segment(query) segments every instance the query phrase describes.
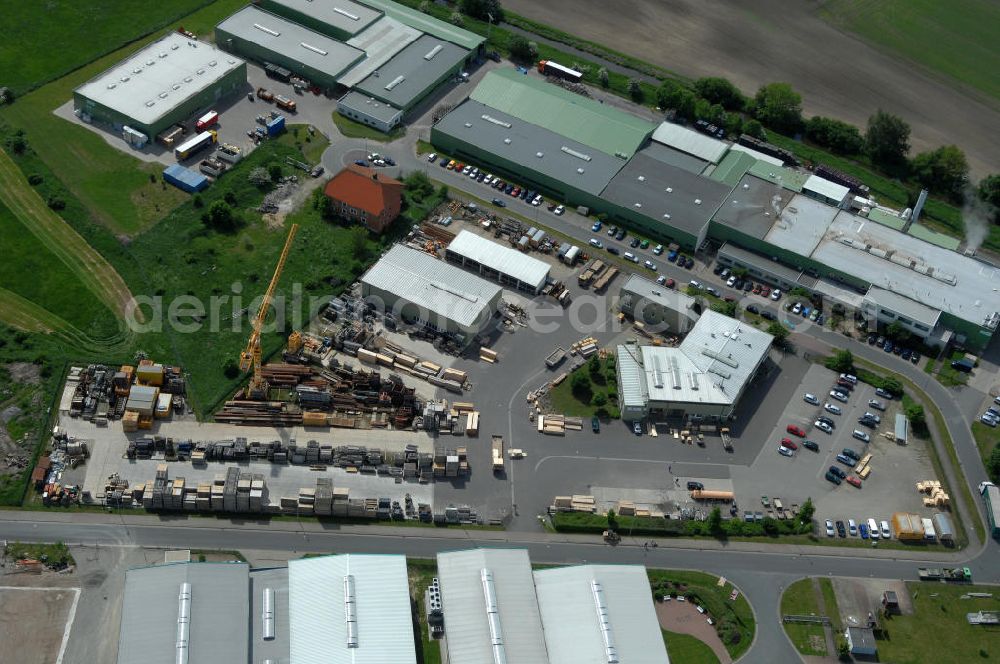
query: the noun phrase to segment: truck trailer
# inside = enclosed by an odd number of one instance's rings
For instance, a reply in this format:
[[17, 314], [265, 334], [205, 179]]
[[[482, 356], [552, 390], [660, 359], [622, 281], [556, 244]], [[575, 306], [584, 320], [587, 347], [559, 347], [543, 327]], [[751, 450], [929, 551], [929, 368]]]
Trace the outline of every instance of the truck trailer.
[[503, 439], [501, 435], [493, 434], [492, 437], [492, 464], [493, 472], [496, 473], [502, 472], [504, 468], [504, 460]]
[[545, 75], [549, 75], [573, 82], [579, 83], [582, 79], [583, 74], [578, 71], [562, 65], [554, 61], [548, 60], [542, 60], [538, 62], [538, 71]]
[[1000, 489], [993, 482], [984, 482], [979, 485], [980, 492], [985, 505], [988, 525], [993, 537], [1000, 539]]
[[178, 160], [184, 160], [203, 149], [217, 143], [217, 132], [213, 130], [200, 133], [177, 147], [175, 150], [175, 155]]
[[695, 489], [690, 492], [691, 498], [694, 500], [713, 500], [729, 502], [733, 501], [735, 498], [734, 493], [730, 491]]
[[919, 568], [918, 573], [921, 580], [933, 581], [934, 580], [971, 583], [972, 579], [971, 569], [968, 567], [958, 567], [954, 568]]
[[196, 123], [196, 130], [201, 132], [217, 124], [219, 119], [219, 113], [213, 110], [208, 112], [199, 118]]

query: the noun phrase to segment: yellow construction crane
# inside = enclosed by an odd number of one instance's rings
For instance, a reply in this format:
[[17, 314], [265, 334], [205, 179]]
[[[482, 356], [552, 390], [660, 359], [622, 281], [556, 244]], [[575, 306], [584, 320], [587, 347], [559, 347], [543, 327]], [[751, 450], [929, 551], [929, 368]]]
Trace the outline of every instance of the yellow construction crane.
[[267, 399], [268, 385], [262, 374], [261, 358], [260, 335], [278, 283], [286, 261], [292, 242], [297, 232], [298, 224], [292, 224], [273, 276], [253, 322], [252, 332], [245, 350], [241, 351], [240, 362], [240, 370], [246, 372], [252, 368], [253, 374], [245, 396], [251, 399]]

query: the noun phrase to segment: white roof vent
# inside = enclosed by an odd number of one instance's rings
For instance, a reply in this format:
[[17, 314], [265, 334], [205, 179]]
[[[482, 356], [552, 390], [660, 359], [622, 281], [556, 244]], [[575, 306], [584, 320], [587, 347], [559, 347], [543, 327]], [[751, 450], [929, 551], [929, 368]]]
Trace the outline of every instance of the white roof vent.
[[639, 182], [645, 182], [646, 179], [645, 176], [641, 175], [639, 175], [637, 179], [638, 179]]
[[147, 101], [145, 104], [146, 107], [151, 107], [155, 105], [155, 101], [149, 100], [151, 101]]
[[146, 63], [147, 66], [151, 66], [155, 64], [155, 61], [153, 60], [147, 60]]
[[633, 207], [640, 208], [642, 207], [642, 204], [640, 202], [636, 202]]
[[217, 61], [215, 60], [213, 60], [208, 63], [210, 65], [208, 66], [214, 67], [217, 65]]
[[193, 81], [192, 77], [188, 77], [190, 76], [184, 78], [184, 82], [188, 82], [189, 83]]
[[664, 213], [663, 218], [668, 220], [671, 219], [671, 215], [668, 213]]
[[253, 26], [259, 30], [276, 37], [280, 35], [280, 33], [276, 31], [266, 27], [258, 23], [254, 23]]
[[668, 193], [672, 193], [673, 190], [672, 187], [667, 187], [666, 189], [665, 187], [665, 192]]
[[199, 69], [195, 72], [199, 75], [200, 75], [204, 74], [205, 70], [203, 69]]
[[539, 151], [540, 152], [536, 152], [536, 157], [541, 158], [543, 157], [543, 152]]
[[168, 95], [168, 93], [166, 92], [161, 92], [158, 96], [160, 97], [158, 98], [165, 99]]
[[158, 55], [158, 57], [162, 59], [167, 57], [167, 53], [165, 52], [160, 52]]
[[747, 190], [750, 188], [748, 183], [744, 183], [743, 185], [743, 189], [746, 190]]
[[177, 90], [181, 87], [180, 84], [179, 84], [176, 83], [171, 86], [173, 90]]
[[111, 83], [107, 85], [107, 89], [112, 89], [116, 88], [117, 84], [115, 83]]
[[302, 47], [321, 55], [324, 56], [328, 55], [328, 51], [326, 51], [310, 44], [303, 42], [299, 42]]
[[700, 199], [695, 199], [694, 202], [696, 205], [700, 205], [702, 204], [702, 200]]
[[333, 10], [338, 13], [354, 21], [360, 20], [360, 17], [345, 10], [338, 7], [334, 7]]
[[472, 123], [468, 122], [466, 122], [465, 125], [465, 127], [470, 128], [472, 128]]
[[503, 142], [508, 145], [511, 144], [511, 139], [509, 138], [505, 138]]
[[179, 47], [179, 45], [177, 44], [172, 44], [171, 46], [171, 50], [177, 50]]
[[126, 82], [130, 80], [130, 77], [128, 76], [124, 76], [120, 78], [121, 82]]
[[133, 69], [133, 74], [140, 74], [142, 71], [142, 69], [138, 67]]
[[577, 168], [577, 172], [580, 174], [582, 174], [584, 173], [584, 169], [582, 168]]

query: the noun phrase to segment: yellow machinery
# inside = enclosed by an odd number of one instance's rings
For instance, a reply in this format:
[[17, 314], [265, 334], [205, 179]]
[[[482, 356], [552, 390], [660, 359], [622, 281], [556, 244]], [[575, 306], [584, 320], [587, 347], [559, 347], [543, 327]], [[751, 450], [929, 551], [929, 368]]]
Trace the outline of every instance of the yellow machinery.
[[260, 339], [260, 334], [273, 298], [274, 293], [282, 272], [293, 240], [297, 232], [298, 225], [294, 223], [291, 227], [271, 281], [261, 303], [253, 323], [252, 332], [247, 345], [240, 357], [240, 371], [247, 372], [252, 368], [254, 372], [246, 393], [247, 398], [254, 399], [267, 399], [268, 385], [262, 375]]
[[299, 331], [294, 331], [288, 336], [287, 349], [289, 353], [296, 354], [302, 350], [304, 344], [302, 336]]

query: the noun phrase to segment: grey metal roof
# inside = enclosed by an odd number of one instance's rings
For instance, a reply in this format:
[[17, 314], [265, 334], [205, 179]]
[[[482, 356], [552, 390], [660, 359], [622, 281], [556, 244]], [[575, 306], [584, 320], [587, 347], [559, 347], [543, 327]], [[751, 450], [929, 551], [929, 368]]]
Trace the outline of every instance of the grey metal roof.
[[503, 288], [456, 266], [404, 245], [394, 245], [361, 279], [362, 283], [390, 293], [464, 326], [471, 326], [492, 314], [491, 307], [500, 297]]
[[894, 433], [896, 441], [904, 443], [907, 441], [908, 426], [908, 422], [905, 414], [901, 413], [897, 413], [895, 416]]
[[596, 195], [605, 189], [611, 179], [625, 164], [624, 160], [567, 138], [553, 131], [529, 123], [469, 98], [450, 112], [435, 125], [435, 130], [451, 136], [480, 150], [495, 155], [528, 171], [533, 171], [582, 191]]
[[189, 663], [208, 662], [215, 664], [248, 664], [249, 597], [248, 565], [244, 563], [177, 563], [132, 569], [126, 572], [124, 593], [122, 602], [118, 657], [119, 664], [176, 664], [181, 587], [186, 583], [191, 583], [188, 641], [188, 659]]
[[645, 407], [648, 398], [643, 370], [640, 361], [641, 355], [638, 347], [633, 345], [618, 345], [617, 350], [617, 363], [619, 380], [621, 384], [619, 399], [622, 406], [640, 409]]
[[729, 144], [683, 126], [669, 122], [662, 122], [651, 135], [652, 140], [693, 155], [708, 162], [717, 163], [723, 156], [729, 148]]
[[747, 174], [742, 177], [713, 217], [714, 222], [725, 225], [753, 238], [761, 239], [765, 237], [774, 225], [774, 221], [792, 198], [792, 194], [778, 186], [754, 176]]
[[[827, 232], [829, 226], [837, 213], [837, 208], [801, 194], [795, 194], [784, 208], [780, 218], [776, 220], [764, 238], [766, 242], [790, 251], [801, 256], [809, 256]], [[782, 199], [788, 199], [786, 194]]]
[[147, 125], [154, 123], [174, 108], [213, 85], [226, 75], [244, 64], [242, 59], [219, 50], [211, 44], [190, 39], [178, 33], [172, 32], [163, 38], [146, 46], [76, 89], [76, 93]]
[[363, 30], [369, 25], [381, 17], [382, 13], [366, 6], [349, 0], [268, 0], [272, 3], [286, 7], [293, 11], [306, 15], [317, 21], [324, 23], [344, 33], [353, 35]]
[[456, 44], [470, 50], [478, 48], [484, 44], [487, 39], [483, 36], [433, 17], [414, 8], [389, 0], [362, 0], [363, 3], [384, 12], [388, 16], [393, 18], [423, 33], [427, 33]]
[[[669, 660], [650, 592], [650, 587], [645, 568], [640, 565], [585, 565], [533, 571], [550, 664], [607, 664], [612, 661], [634, 664], [668, 664]], [[609, 646], [618, 659], [611, 660]]]
[[726, 243], [719, 250], [719, 256], [727, 256], [741, 263], [754, 266], [762, 271], [780, 278], [791, 283], [797, 283], [802, 275], [801, 271], [795, 270], [769, 258], [744, 249], [731, 243]]
[[355, 86], [357, 90], [385, 100], [401, 108], [406, 108], [449, 71], [454, 69], [469, 53], [466, 49], [428, 35], [424, 35], [400, 51], [378, 69], [377, 74], [373, 73]]
[[872, 286], [865, 295], [865, 299], [887, 310], [933, 329], [939, 319], [941, 312], [939, 310], [894, 292]]
[[388, 123], [392, 123], [398, 115], [402, 114], [401, 110], [391, 105], [368, 96], [352, 90], [347, 93], [337, 101], [339, 107], [345, 107], [370, 116]]
[[668, 288], [637, 274], [632, 274], [621, 287], [620, 292], [623, 297], [631, 294], [672, 311], [681, 312], [693, 322], [699, 316], [693, 311], [697, 300], [678, 289]]
[[696, 237], [719, 208], [731, 190], [729, 186], [673, 166], [668, 165], [640, 152], [635, 155], [611, 180], [601, 197], [665, 225], [680, 229]]
[[497, 243], [469, 231], [462, 230], [448, 246], [447, 250], [479, 263], [534, 287], [539, 288], [545, 283], [549, 272], [549, 264], [514, 249]]
[[842, 201], [851, 190], [847, 187], [813, 174], [814, 175], [810, 175], [803, 186], [803, 190], [819, 194], [832, 200]]
[[[255, 44], [264, 50], [282, 55], [334, 78], [338, 77], [349, 67], [365, 55], [362, 51], [271, 13], [263, 11], [252, 5], [248, 5], [221, 22], [216, 29]], [[217, 33], [217, 42], [221, 40]]]
[[532, 571], [527, 551], [522, 549], [475, 549], [470, 550], [438, 553], [437, 560], [447, 637], [448, 663], [453, 664], [492, 664], [494, 658], [483, 571], [487, 570], [492, 577], [501, 647], [509, 664], [547, 664], [548, 660]]
[[651, 142], [638, 152], [646, 155], [660, 162], [697, 174], [701, 174], [709, 164], [709, 162], [694, 156], [675, 149], [663, 144]]
[[420, 32], [390, 17], [384, 17], [346, 43], [365, 52], [365, 58], [341, 76], [337, 82], [346, 87], [353, 87], [377, 70], [408, 45], [421, 37]]
[[[357, 664], [415, 664], [416, 660], [406, 560], [402, 555], [345, 554], [289, 561], [290, 664], [327, 664], [331, 662]], [[353, 609], [355, 630], [351, 630], [348, 623], [352, 611], [345, 599], [352, 584], [354, 595]], [[352, 632], [356, 639], [356, 647], [347, 646]]]
[[[277, 662], [288, 662], [290, 650], [290, 633], [288, 567], [278, 568], [254, 570], [250, 571], [250, 615], [251, 651], [254, 663], [270, 660]], [[273, 598], [272, 608], [274, 625], [273, 638], [265, 640], [263, 630], [264, 623], [263, 614], [264, 594], [266, 590], [270, 590]]]

